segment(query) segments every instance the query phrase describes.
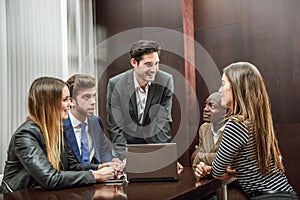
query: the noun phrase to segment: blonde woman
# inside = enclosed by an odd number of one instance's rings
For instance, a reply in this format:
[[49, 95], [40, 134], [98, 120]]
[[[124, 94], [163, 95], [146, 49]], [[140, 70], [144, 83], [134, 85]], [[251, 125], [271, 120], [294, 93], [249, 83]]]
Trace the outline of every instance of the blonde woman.
[[222, 96], [221, 105], [233, 111], [226, 125], [220, 146], [212, 166], [212, 174], [215, 178], [222, 179], [227, 179], [231, 177], [231, 171], [227, 170], [229, 165], [236, 173], [236, 177], [241, 186], [250, 199], [299, 199], [288, 181], [284, 173], [284, 167], [282, 162], [277, 140], [274, 131], [272, 119], [268, 97], [264, 82], [259, 72], [255, 66], [246, 62], [238, 62], [228, 66], [223, 70], [222, 83], [220, 90]]
[[103, 165], [92, 164], [94, 165], [81, 164], [72, 153], [64, 139], [62, 120], [67, 119], [70, 107], [70, 94], [66, 83], [59, 79], [48, 77], [42, 77], [35, 80], [30, 87], [28, 98], [28, 109], [29, 115], [24, 123], [16, 130], [11, 139], [8, 150], [7, 159], [5, 166], [3, 180], [1, 186], [3, 193], [7, 193], [26, 188], [41, 188], [47, 190], [52, 190], [85, 185], [95, 183], [102, 180], [113, 179], [115, 174], [114, 168]]

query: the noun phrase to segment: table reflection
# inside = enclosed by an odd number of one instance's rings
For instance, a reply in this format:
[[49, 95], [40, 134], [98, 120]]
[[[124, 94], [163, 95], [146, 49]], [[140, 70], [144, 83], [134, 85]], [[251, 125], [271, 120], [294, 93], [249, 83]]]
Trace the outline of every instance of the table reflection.
[[127, 199], [127, 195], [124, 192], [124, 185], [110, 185], [98, 184], [96, 185], [87, 187], [75, 188], [63, 190], [52, 191], [30, 190], [26, 189], [3, 195], [4, 200], [24, 200], [28, 199], [51, 200], [64, 200], [66, 199], [79, 200], [83, 199], [88, 200], [95, 200], [110, 199], [123, 200]]
[[100, 189], [97, 188], [95, 191], [94, 196], [94, 200], [98, 200], [107, 199], [126, 200], [127, 198], [127, 196], [125, 192], [124, 191], [124, 186], [122, 185], [102, 185]]
[[133, 200], [137, 200], [144, 199], [142, 200], [179, 199], [202, 199], [214, 192], [219, 190], [223, 186], [230, 183], [231, 180], [223, 181], [211, 178], [205, 179], [201, 179], [200, 181], [196, 181], [192, 168], [186, 167], [179, 176], [179, 181], [153, 182], [136, 182], [126, 183], [128, 182], [120, 183], [99, 183], [94, 185], [68, 189], [53, 191], [32, 190], [28, 189], [21, 190], [5, 195], [0, 194], [0, 200], [52, 200], [63, 200], [67, 199], [76, 200], [97, 200], [106, 199], [115, 200], [113, 199], [122, 200], [128, 199]]

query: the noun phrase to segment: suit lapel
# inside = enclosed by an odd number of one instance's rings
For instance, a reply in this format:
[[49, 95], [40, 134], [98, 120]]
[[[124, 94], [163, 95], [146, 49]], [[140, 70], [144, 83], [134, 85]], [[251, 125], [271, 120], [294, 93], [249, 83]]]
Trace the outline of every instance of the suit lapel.
[[97, 137], [96, 134], [101, 134], [98, 132], [102, 130], [100, 125], [97, 119], [97, 118], [92, 119], [94, 118], [89, 117], [88, 120], [89, 132], [91, 136], [93, 144], [94, 150], [94, 158], [96, 159], [96, 163], [102, 163], [101, 158], [100, 151], [101, 153], [100, 144], [101, 144], [100, 137]]
[[[147, 98], [146, 104], [145, 107], [144, 113], [148, 113], [148, 112], [150, 108], [150, 102], [152, 102], [152, 100], [154, 93], [156, 85], [153, 81], [149, 87]], [[147, 115], [144, 115], [144, 119], [146, 116]]]
[[[129, 70], [131, 71], [128, 71], [127, 76], [127, 86], [128, 94], [130, 98], [129, 106], [129, 110], [134, 110], [133, 111], [134, 115], [136, 121], [138, 118], [137, 104], [136, 97], [134, 87], [134, 83], [133, 70]], [[130, 111], [128, 112], [132, 113]]]
[[71, 123], [70, 118], [67, 119], [63, 121], [64, 125], [66, 128], [66, 137], [68, 141], [68, 143], [76, 157], [80, 162], [81, 159], [80, 152], [78, 147], [74, 131]]

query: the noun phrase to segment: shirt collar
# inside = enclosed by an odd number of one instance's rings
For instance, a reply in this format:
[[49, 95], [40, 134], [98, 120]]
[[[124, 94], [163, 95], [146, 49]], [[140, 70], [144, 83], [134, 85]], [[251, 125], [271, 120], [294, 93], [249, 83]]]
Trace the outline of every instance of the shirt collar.
[[[74, 116], [70, 111], [69, 114], [70, 120], [71, 122], [73, 127], [80, 127], [80, 125], [81, 121], [80, 121], [76, 118]], [[88, 124], [87, 122], [87, 118], [86, 117], [85, 123]]]
[[214, 132], [213, 122], [212, 124], [211, 122], [211, 130], [213, 134], [219, 134], [219, 133], [224, 131], [225, 127], [227, 122], [225, 123], [224, 123], [222, 127], [218, 130], [216, 131], [218, 132]]

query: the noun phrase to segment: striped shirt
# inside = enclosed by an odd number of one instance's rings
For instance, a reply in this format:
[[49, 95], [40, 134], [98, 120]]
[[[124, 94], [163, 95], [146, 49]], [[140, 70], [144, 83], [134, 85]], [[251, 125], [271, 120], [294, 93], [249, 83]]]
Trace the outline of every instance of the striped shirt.
[[226, 125], [220, 146], [215, 159], [212, 165], [212, 174], [215, 178], [224, 176], [226, 173], [227, 166], [231, 166], [232, 168], [236, 170], [236, 177], [243, 190], [248, 194], [255, 191], [285, 191], [294, 192], [292, 187], [288, 182], [287, 178], [279, 169], [275, 169], [274, 162], [272, 162], [271, 167], [271, 173], [264, 176], [260, 174], [256, 157], [256, 148], [255, 139], [249, 136], [247, 129], [244, 123], [238, 122], [234, 122], [229, 120]]

